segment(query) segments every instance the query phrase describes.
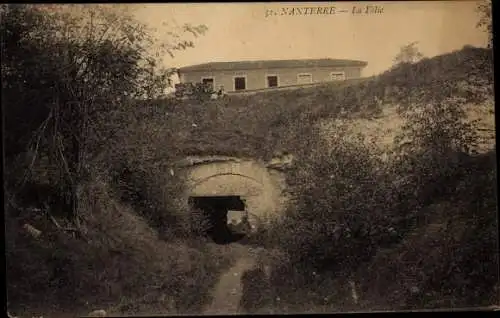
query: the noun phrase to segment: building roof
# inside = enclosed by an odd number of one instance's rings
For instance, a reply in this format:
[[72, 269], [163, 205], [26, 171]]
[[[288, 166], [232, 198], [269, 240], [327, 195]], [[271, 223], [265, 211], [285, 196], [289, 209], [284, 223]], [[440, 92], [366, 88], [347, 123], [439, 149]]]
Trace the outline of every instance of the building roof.
[[248, 61], [217, 62], [213, 62], [177, 68], [179, 72], [213, 71], [232, 70], [266, 69], [277, 68], [299, 68], [322, 67], [341, 67], [354, 66], [363, 67], [367, 65], [367, 62], [355, 60], [337, 59], [305, 59], [301, 60], [270, 60]]

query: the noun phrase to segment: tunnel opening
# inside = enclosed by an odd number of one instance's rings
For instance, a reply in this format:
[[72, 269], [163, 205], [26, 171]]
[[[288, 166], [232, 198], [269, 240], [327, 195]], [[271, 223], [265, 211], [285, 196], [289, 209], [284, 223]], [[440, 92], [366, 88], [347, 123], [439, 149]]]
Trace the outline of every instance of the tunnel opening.
[[[240, 196], [193, 196], [188, 199], [192, 210], [191, 225], [195, 234], [207, 237], [218, 244], [227, 244], [239, 241], [246, 236], [246, 232], [244, 228], [246, 224], [240, 225], [242, 223], [248, 223], [248, 217], [244, 202]], [[240, 222], [234, 220], [240, 218]], [[231, 214], [231, 220], [228, 218]], [[234, 224], [238, 223], [239, 227]]]

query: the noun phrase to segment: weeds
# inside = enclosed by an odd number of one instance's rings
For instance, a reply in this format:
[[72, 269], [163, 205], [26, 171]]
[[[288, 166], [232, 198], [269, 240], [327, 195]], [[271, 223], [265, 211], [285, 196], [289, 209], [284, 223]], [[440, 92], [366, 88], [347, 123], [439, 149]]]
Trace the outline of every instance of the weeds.
[[[367, 89], [384, 86], [415, 87], [405, 98], [394, 90], [385, 100], [399, 100], [401, 112], [406, 120], [401, 133], [395, 139], [394, 152], [383, 162], [377, 148], [340, 127], [327, 143], [314, 130], [307, 148], [298, 148], [296, 169], [288, 175], [288, 183], [295, 195], [281, 224], [267, 234], [277, 239], [276, 246], [284, 250], [290, 259], [275, 268], [275, 296], [281, 297], [280, 309], [297, 302], [314, 304], [315, 308], [327, 308], [331, 311], [356, 309], [373, 310], [483, 306], [495, 300], [494, 282], [498, 281], [495, 230], [495, 151], [480, 155], [476, 153], [477, 133], [475, 123], [465, 121], [465, 102], [484, 101], [491, 92], [468, 100], [456, 96], [456, 88], [446, 84], [441, 96], [433, 95], [439, 89], [425, 86], [432, 79], [437, 86], [445, 76], [462, 76], [465, 69], [454, 70], [452, 74], [430, 71], [429, 65], [440, 65], [448, 69], [472, 52], [474, 58], [466, 67], [485, 69], [484, 81], [474, 80], [468, 89], [470, 98], [473, 92], [486, 92], [490, 87], [489, 73], [477, 51], [467, 48], [462, 51], [408, 65], [403, 65], [370, 81], [359, 84]], [[358, 287], [358, 304], [353, 298], [348, 282]], [[351, 96], [349, 90], [338, 96]]]

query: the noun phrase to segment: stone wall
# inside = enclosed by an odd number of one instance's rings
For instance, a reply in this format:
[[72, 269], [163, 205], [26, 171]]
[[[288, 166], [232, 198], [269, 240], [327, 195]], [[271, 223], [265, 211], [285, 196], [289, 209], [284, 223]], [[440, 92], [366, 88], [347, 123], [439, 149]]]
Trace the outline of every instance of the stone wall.
[[[182, 164], [186, 180], [186, 190], [185, 197], [186, 201], [190, 196], [240, 196], [245, 202], [247, 211], [262, 220], [278, 215], [283, 211], [286, 201], [286, 189], [284, 173], [278, 167], [276, 158], [270, 163], [261, 162], [250, 159], [242, 159], [230, 157], [188, 157]], [[283, 164], [291, 164], [291, 160], [288, 158]]]

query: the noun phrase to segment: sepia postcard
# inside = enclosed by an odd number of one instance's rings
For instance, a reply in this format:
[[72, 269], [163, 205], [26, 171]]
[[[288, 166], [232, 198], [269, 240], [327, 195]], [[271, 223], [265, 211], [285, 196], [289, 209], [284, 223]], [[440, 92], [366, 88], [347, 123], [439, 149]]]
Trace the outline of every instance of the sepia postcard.
[[0, 8], [3, 129], [7, 314], [10, 318], [100, 316], [147, 316], [382, 312], [393, 311], [494, 311], [500, 309], [492, 9], [492, 1], [325, 1], [315, 2], [95, 4], [2, 4]]

